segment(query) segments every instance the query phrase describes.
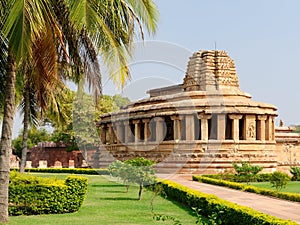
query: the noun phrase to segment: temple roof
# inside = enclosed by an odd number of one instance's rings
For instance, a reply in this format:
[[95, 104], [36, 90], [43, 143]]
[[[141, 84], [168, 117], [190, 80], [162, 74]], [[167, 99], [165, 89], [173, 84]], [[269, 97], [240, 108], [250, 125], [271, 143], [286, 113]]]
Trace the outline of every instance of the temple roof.
[[214, 50], [216, 51], [207, 51], [201, 51], [195, 52], [189, 60], [186, 73], [183, 84], [185, 91], [204, 91], [230, 89], [239, 89], [239, 85], [234, 60], [229, 57], [226, 51]]
[[241, 92], [239, 85], [238, 78], [235, 65], [234, 60], [229, 57], [226, 51], [220, 50], [200, 50], [192, 55], [188, 63], [186, 73], [182, 84], [161, 88], [149, 90], [150, 97], [160, 96], [168, 94], [172, 94], [177, 93], [194, 91], [217, 92], [227, 92], [236, 93]]

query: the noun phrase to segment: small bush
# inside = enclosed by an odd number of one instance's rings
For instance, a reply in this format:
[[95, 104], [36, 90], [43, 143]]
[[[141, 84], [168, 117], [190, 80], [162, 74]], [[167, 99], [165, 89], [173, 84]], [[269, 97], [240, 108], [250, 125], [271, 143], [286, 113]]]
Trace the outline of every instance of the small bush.
[[281, 190], [281, 189], [286, 187], [287, 184], [290, 179], [288, 175], [285, 173], [277, 171], [276, 171], [272, 173], [270, 182], [273, 188], [274, 187], [275, 187], [277, 191]]
[[47, 214], [68, 213], [78, 211], [82, 204], [85, 198], [87, 190], [87, 178], [72, 176], [67, 177], [65, 181], [52, 178], [41, 178], [30, 175], [13, 172], [10, 178], [9, 191], [9, 215], [26, 215]]
[[237, 163], [233, 163], [233, 166], [237, 174], [238, 181], [241, 182], [246, 182], [247, 184], [251, 181], [253, 181], [256, 175], [261, 171], [262, 171], [263, 167], [259, 166], [255, 166], [250, 164], [251, 163], [245, 162], [241, 162], [241, 163], [240, 167]]
[[290, 173], [293, 175], [291, 179], [293, 181], [300, 181], [300, 167], [291, 167], [290, 169]]

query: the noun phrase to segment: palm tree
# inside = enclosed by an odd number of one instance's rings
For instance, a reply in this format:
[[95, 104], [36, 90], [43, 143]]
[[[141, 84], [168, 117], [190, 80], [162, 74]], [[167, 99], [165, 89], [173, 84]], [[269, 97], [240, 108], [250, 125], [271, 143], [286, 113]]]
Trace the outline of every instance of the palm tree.
[[[140, 28], [140, 32], [143, 37], [142, 23], [151, 32], [155, 32], [157, 17], [157, 10], [152, 0], [118, 0], [108, 1], [88, 0], [84, 1], [70, 0], [31, 0], [19, 1], [7, 0], [1, 1], [0, 10], [1, 22], [0, 26], [1, 46], [7, 42], [5, 81], [4, 109], [0, 149], [0, 222], [6, 222], [8, 218], [8, 191], [9, 169], [9, 152], [11, 148], [11, 142], [13, 122], [13, 118], [15, 111], [15, 89], [16, 71], [26, 60], [34, 58], [34, 44], [43, 39], [45, 31], [50, 31], [50, 36], [54, 41], [50, 48], [56, 47], [58, 61], [72, 69], [70, 74], [62, 74], [78, 82], [84, 75], [94, 91], [95, 100], [102, 93], [101, 78], [97, 56], [99, 51], [103, 59], [112, 69], [112, 75], [115, 71], [113, 65], [119, 65], [121, 69], [118, 76], [112, 77], [114, 81], [118, 81], [121, 87], [130, 75], [126, 63], [126, 56], [131, 52], [136, 23]], [[42, 100], [43, 96], [39, 95], [38, 99]]]
[[[132, 36], [134, 29], [132, 21], [139, 15], [142, 21], [147, 21], [147, 15], [143, 10], [147, 12], [151, 15], [148, 19], [149, 23], [146, 23], [148, 30], [152, 32], [155, 30], [155, 25], [154, 6], [145, 1], [140, 4], [133, 4], [134, 11], [131, 6], [121, 1], [115, 1], [114, 4], [107, 2], [101, 3], [90, 1], [74, 2], [71, 5], [72, 9], [70, 15], [67, 9], [67, 5], [62, 1], [57, 1], [54, 9], [57, 16], [57, 20], [61, 22], [61, 26], [65, 34], [68, 45], [72, 46], [70, 53], [74, 65], [76, 69], [76, 75], [81, 75], [82, 66], [89, 83], [93, 85], [94, 94], [96, 100], [98, 94], [102, 92], [101, 81], [101, 77], [93, 75], [101, 75], [99, 68], [96, 51], [97, 51], [96, 45], [100, 48], [105, 48], [100, 50], [107, 62], [110, 62], [111, 73], [116, 75], [113, 66], [118, 58], [120, 61], [116, 63], [122, 68], [119, 77], [113, 77], [114, 81], [119, 81], [121, 86], [125, 84], [125, 79], [129, 74], [126, 64], [126, 60], [123, 47], [130, 44], [130, 40], [133, 40]], [[35, 103], [35, 101], [30, 101], [28, 91], [25, 90], [24, 101], [22, 107], [24, 113], [23, 146], [21, 165], [20, 171], [23, 172], [26, 164], [28, 127], [29, 123], [29, 116], [31, 111], [30, 102]], [[111, 40], [107, 44], [107, 38], [99, 39], [99, 34], [95, 35], [95, 26], [91, 26], [91, 24], [105, 24], [103, 31]], [[103, 10], [98, 14], [91, 14], [95, 16], [86, 15], [92, 11], [85, 11], [82, 9], [91, 9], [92, 7], [96, 8], [111, 9], [111, 11]], [[122, 21], [122, 16], [109, 16], [118, 11], [128, 18], [126, 22]], [[71, 24], [70, 20], [76, 21], [87, 21], [84, 23], [79, 23]], [[45, 110], [45, 104], [39, 101], [42, 110]], [[79, 49], [84, 49], [83, 54], [79, 55]], [[63, 57], [60, 65], [64, 65], [63, 61], [67, 59]], [[115, 46], [115, 51], [111, 55], [113, 48], [110, 47]], [[54, 102], [52, 104], [56, 105], [55, 99], [51, 98]], [[75, 76], [76, 84], [79, 77]], [[101, 18], [108, 18], [102, 22]], [[55, 112], [56, 116], [61, 113]], [[43, 91], [45, 97], [47, 92]], [[102, 26], [96, 26], [96, 29]], [[40, 94], [40, 91], [35, 92]], [[75, 18], [70, 19], [71, 16]], [[89, 68], [85, 66], [90, 65]], [[53, 88], [54, 85], [49, 86]], [[127, 31], [123, 28], [127, 28]], [[143, 32], [141, 28], [142, 36]]]

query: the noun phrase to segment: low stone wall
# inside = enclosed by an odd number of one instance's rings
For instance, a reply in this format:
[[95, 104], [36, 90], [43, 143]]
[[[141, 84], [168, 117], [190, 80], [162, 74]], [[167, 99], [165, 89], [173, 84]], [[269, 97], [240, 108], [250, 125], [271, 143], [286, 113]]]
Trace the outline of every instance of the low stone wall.
[[35, 168], [52, 168], [50, 167], [62, 168], [86, 167], [90, 166], [88, 164], [94, 161], [94, 157], [96, 150], [88, 151], [87, 154], [87, 159], [84, 158], [81, 151], [75, 151], [67, 152], [65, 147], [54, 147], [56, 146], [48, 147], [40, 147], [36, 146], [38, 147], [31, 148], [28, 153], [27, 161], [31, 161], [31, 163], [27, 162], [28, 166]]

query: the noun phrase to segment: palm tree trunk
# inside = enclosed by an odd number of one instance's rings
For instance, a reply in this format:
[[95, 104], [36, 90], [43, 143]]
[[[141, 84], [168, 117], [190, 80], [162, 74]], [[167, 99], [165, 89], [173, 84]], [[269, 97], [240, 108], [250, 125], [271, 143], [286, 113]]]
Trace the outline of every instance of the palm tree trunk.
[[9, 54], [7, 61], [7, 68], [5, 78], [5, 84], [6, 90], [5, 95], [4, 110], [4, 114], [3, 118], [1, 139], [0, 146], [0, 222], [8, 222], [8, 188], [9, 184], [10, 162], [10, 153], [12, 150], [12, 138], [13, 126], [15, 111], [15, 96], [16, 64], [14, 58]]
[[28, 137], [29, 119], [30, 103], [29, 91], [28, 87], [25, 87], [24, 100], [24, 115], [23, 128], [22, 147], [22, 154], [21, 159], [20, 172], [23, 173], [24, 173], [26, 164], [27, 151]]

